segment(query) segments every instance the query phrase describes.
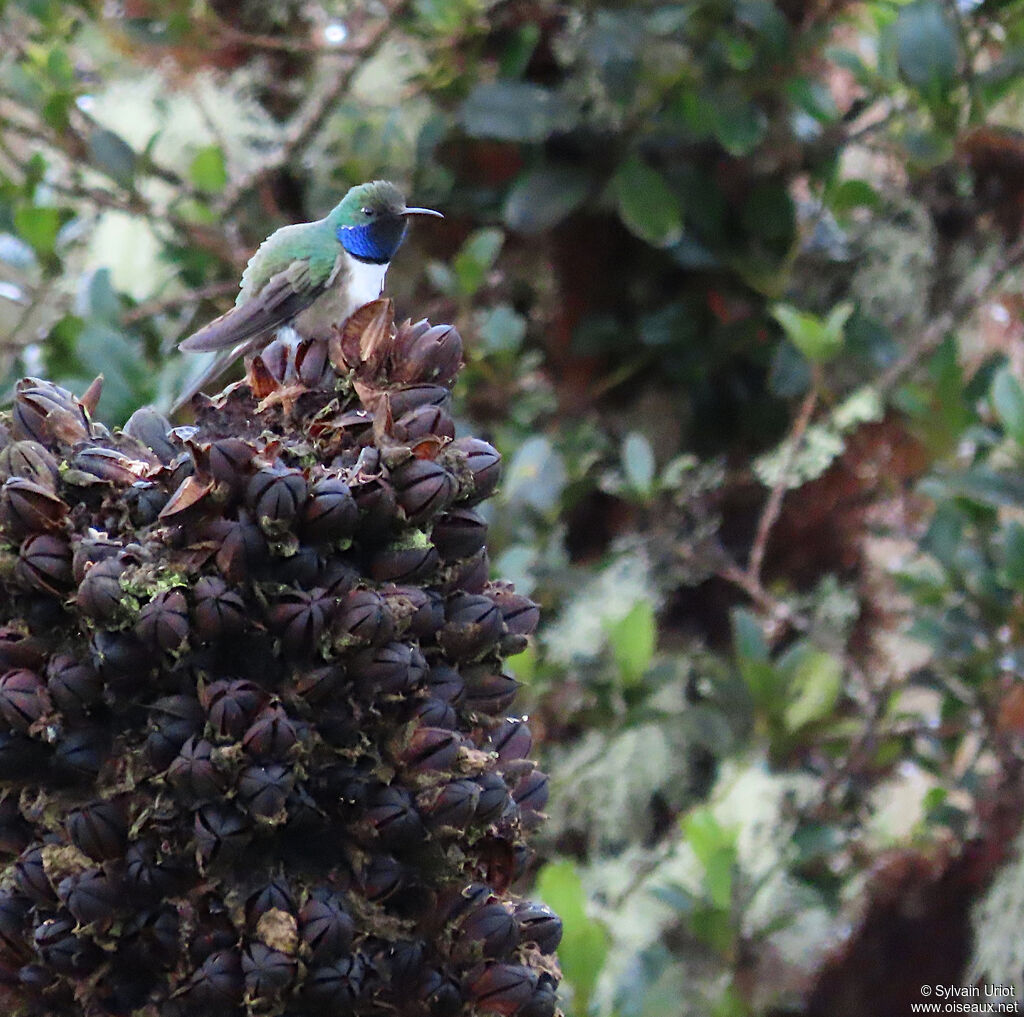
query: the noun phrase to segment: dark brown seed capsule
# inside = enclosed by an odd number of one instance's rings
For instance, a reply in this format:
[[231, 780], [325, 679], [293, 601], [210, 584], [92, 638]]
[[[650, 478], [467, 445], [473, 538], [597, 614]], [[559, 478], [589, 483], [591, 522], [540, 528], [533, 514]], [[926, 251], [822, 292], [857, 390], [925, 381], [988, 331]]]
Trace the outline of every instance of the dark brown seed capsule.
[[47, 875], [42, 844], [34, 844], [22, 852], [14, 866], [14, 881], [18, 890], [36, 904], [45, 907], [51, 907], [57, 903], [56, 893]]
[[234, 496], [241, 496], [248, 482], [252, 469], [254, 450], [251, 445], [239, 438], [227, 437], [212, 442], [208, 452], [210, 473], [218, 484], [224, 485]]
[[109, 733], [100, 727], [88, 727], [65, 732], [57, 745], [53, 758], [53, 765], [55, 773], [59, 778], [75, 784], [84, 784], [95, 780], [110, 756], [111, 746]]
[[473, 910], [461, 920], [456, 936], [456, 951], [464, 958], [482, 957], [496, 959], [506, 958], [519, 943], [519, 928], [508, 908], [501, 901], [485, 904]]
[[407, 333], [408, 339], [400, 333], [396, 341], [394, 364], [390, 375], [392, 382], [405, 383], [433, 382], [439, 385], [449, 385], [456, 375], [461, 365], [463, 348], [461, 337], [454, 325], [438, 324], [418, 334]]
[[231, 1008], [240, 1003], [245, 989], [245, 984], [239, 952], [235, 949], [222, 949], [208, 955], [190, 980], [187, 998], [194, 1003], [202, 1006]]
[[222, 795], [227, 781], [214, 762], [213, 755], [214, 747], [208, 740], [193, 736], [186, 740], [166, 771], [167, 779], [186, 802], [193, 805], [218, 798]]
[[263, 885], [248, 897], [245, 903], [246, 924], [254, 930], [262, 917], [274, 909], [289, 914], [295, 913], [295, 903], [290, 888], [283, 879], [275, 879]]
[[487, 589], [486, 593], [496, 605], [500, 611], [508, 633], [517, 635], [528, 636], [535, 632], [540, 620], [540, 607], [528, 597], [516, 593], [509, 584], [494, 584]]
[[125, 544], [120, 540], [110, 538], [105, 534], [98, 534], [84, 536], [74, 548], [72, 562], [73, 577], [76, 583], [81, 583], [89, 570], [99, 563], [116, 557], [126, 550]]
[[169, 437], [172, 428], [170, 422], [161, 414], [151, 407], [142, 407], [134, 412], [125, 424], [123, 430], [154, 452], [164, 465], [170, 464], [181, 451]]
[[338, 1017], [348, 1017], [355, 1012], [356, 1006], [363, 995], [366, 975], [364, 960], [358, 954], [339, 958], [331, 963], [312, 968], [304, 980], [302, 998], [309, 1005], [316, 1007], [318, 1012], [329, 1013]]
[[279, 950], [274, 949], [257, 940], [247, 943], [242, 952], [241, 962], [247, 993], [255, 999], [265, 1000], [274, 998], [285, 992], [294, 980], [297, 972], [297, 964], [295, 960]]
[[189, 869], [180, 859], [168, 853], [166, 846], [151, 837], [131, 843], [125, 854], [125, 886], [132, 899], [141, 903], [151, 903], [170, 897], [180, 888]]
[[372, 578], [381, 583], [413, 583], [426, 581], [435, 573], [439, 565], [439, 560], [436, 550], [430, 545], [419, 545], [407, 546], [399, 544], [382, 549], [373, 554], [370, 560], [369, 569]]
[[127, 694], [137, 692], [143, 684], [153, 665], [150, 652], [131, 630], [110, 631], [102, 629], [95, 632], [91, 640], [91, 647], [93, 664], [107, 683], [115, 692]]
[[52, 490], [56, 490], [59, 479], [59, 470], [57, 460], [42, 444], [33, 440], [21, 440], [8, 445], [0, 451], [0, 477], [6, 478], [16, 476], [25, 478]]
[[295, 726], [281, 706], [275, 705], [264, 709], [246, 731], [242, 739], [243, 749], [252, 757], [262, 760], [283, 760], [297, 742], [298, 736]]
[[306, 539], [325, 543], [350, 538], [354, 533], [359, 521], [359, 510], [347, 484], [338, 477], [328, 476], [319, 480], [311, 486], [303, 510], [303, 532]]
[[412, 796], [406, 789], [397, 785], [391, 785], [379, 789], [371, 798], [365, 812], [366, 819], [380, 839], [382, 844], [389, 848], [400, 848], [422, 840], [425, 834], [421, 819], [415, 807]]
[[74, 933], [75, 918], [64, 912], [56, 917], [44, 920], [35, 930], [34, 938], [36, 949], [43, 963], [55, 971], [66, 975], [83, 976], [94, 970], [104, 958], [103, 952], [91, 941]]
[[251, 828], [245, 816], [231, 805], [225, 803], [206, 804], [196, 812], [194, 820], [194, 834], [198, 855], [206, 866], [229, 863], [237, 858], [248, 844], [251, 838]]
[[513, 703], [520, 684], [510, 676], [495, 672], [485, 666], [475, 666], [463, 670], [466, 689], [462, 705], [465, 710], [493, 717], [502, 716]]
[[306, 499], [307, 491], [306, 481], [299, 471], [278, 467], [266, 467], [255, 472], [248, 482], [245, 495], [246, 503], [258, 519], [286, 523], [295, 518]]
[[286, 801], [294, 785], [295, 777], [294, 773], [289, 767], [275, 763], [251, 765], [245, 768], [239, 776], [237, 788], [239, 800], [249, 814], [260, 819], [273, 820], [283, 817]]
[[452, 442], [445, 451], [445, 457], [451, 459], [457, 474], [465, 476], [468, 482], [465, 487], [460, 487], [460, 500], [463, 504], [474, 505], [490, 497], [496, 489], [501, 473], [501, 456], [493, 446], [483, 440], [475, 438], [461, 438]]
[[410, 735], [400, 755], [401, 762], [412, 771], [419, 772], [431, 770], [446, 770], [452, 767], [458, 757], [462, 744], [460, 736], [452, 730], [423, 726], [415, 728]]
[[31, 727], [51, 710], [52, 706], [45, 685], [40, 677], [33, 672], [23, 669], [6, 672], [0, 679], [0, 713], [15, 731], [28, 732]]
[[430, 695], [447, 703], [458, 704], [465, 696], [465, 684], [459, 672], [447, 663], [435, 662], [430, 668], [426, 676], [426, 685]]
[[258, 686], [246, 680], [222, 680], [213, 683], [204, 690], [202, 699], [211, 727], [222, 738], [240, 739], [257, 714], [266, 703], [266, 693]]
[[553, 954], [561, 940], [563, 931], [562, 920], [545, 904], [523, 901], [516, 904], [513, 909], [513, 915], [519, 926], [521, 941], [534, 943], [543, 954]]
[[182, 590], [173, 589], [158, 592], [141, 610], [134, 630], [144, 644], [152, 648], [169, 652], [173, 652], [180, 649], [189, 635], [189, 623], [188, 606]]
[[83, 406], [70, 392], [52, 383], [32, 378], [26, 378], [17, 383], [11, 414], [11, 435], [15, 440], [29, 439], [45, 444], [56, 443], [70, 445], [90, 436], [90, 422]]
[[417, 703], [416, 710], [416, 715], [423, 726], [454, 731], [458, 723], [458, 717], [455, 708], [450, 704], [436, 698], [426, 698]]
[[366, 649], [355, 654], [349, 665], [349, 675], [357, 689], [368, 698], [378, 695], [396, 695], [408, 691], [417, 679], [413, 669], [413, 652], [408, 644], [393, 642], [383, 646]]
[[426, 972], [421, 978], [416, 990], [416, 996], [426, 1008], [431, 1017], [457, 1017], [464, 1009], [464, 996], [458, 983], [450, 976], [441, 971], [434, 969]]
[[124, 495], [124, 499], [130, 513], [133, 524], [140, 528], [148, 526], [155, 522], [166, 505], [168, 500], [168, 494], [159, 485], [149, 481], [136, 481]]
[[66, 540], [51, 534], [33, 534], [22, 543], [15, 571], [16, 578], [24, 585], [32, 589], [55, 596], [61, 596], [73, 583], [71, 550]]
[[438, 634], [438, 642], [449, 658], [458, 661], [477, 659], [498, 643], [503, 631], [503, 622], [500, 612], [491, 599], [481, 595], [469, 594], [456, 594], [450, 598], [446, 607], [446, 622]]
[[390, 855], [376, 854], [369, 859], [361, 874], [360, 881], [364, 897], [369, 901], [382, 902], [392, 897], [405, 885], [407, 878], [405, 867]]
[[347, 594], [335, 620], [336, 629], [358, 642], [374, 645], [388, 642], [394, 635], [394, 624], [384, 599], [374, 590], [358, 589]]
[[21, 477], [12, 477], [4, 482], [0, 504], [4, 528], [16, 536], [24, 536], [31, 533], [59, 529], [67, 516], [69, 506], [47, 486]]
[[275, 564], [275, 579], [282, 584], [307, 589], [319, 586], [325, 565], [325, 560], [319, 548], [306, 544], [298, 547], [294, 553]]
[[475, 509], [458, 505], [435, 520], [430, 537], [442, 560], [448, 562], [467, 558], [478, 552], [485, 546], [488, 528], [486, 521]]
[[394, 529], [396, 521], [397, 507], [396, 495], [390, 483], [381, 476], [360, 477], [350, 479], [350, 491], [360, 512], [358, 532], [363, 539], [370, 540], [380, 539]]
[[123, 797], [90, 803], [71, 812], [66, 821], [67, 831], [73, 843], [91, 859], [98, 862], [121, 858], [127, 848], [129, 827], [127, 803]]
[[58, 897], [79, 924], [86, 925], [97, 923], [107, 926], [114, 920], [123, 899], [123, 888], [120, 881], [101, 868], [94, 868], [63, 878], [57, 888]]
[[421, 807], [429, 825], [433, 827], [447, 826], [462, 830], [466, 828], [474, 817], [481, 791], [480, 787], [475, 781], [468, 779], [457, 779], [446, 784]]
[[427, 406], [435, 406], [447, 411], [451, 401], [451, 390], [445, 386], [425, 383], [402, 385], [391, 390], [389, 394], [391, 415], [395, 419], [401, 418], [412, 411]]
[[30, 670], [37, 670], [41, 668], [46, 658], [47, 646], [39, 639], [14, 626], [0, 628], [0, 672], [20, 668], [26, 668]]
[[524, 822], [528, 812], [541, 813], [547, 804], [549, 793], [549, 777], [540, 770], [534, 770], [522, 776], [515, 785], [512, 792], [513, 799], [524, 813]]
[[476, 821], [486, 826], [498, 822], [505, 814], [509, 810], [514, 807], [507, 785], [500, 775], [496, 773], [484, 773], [475, 779], [481, 790], [477, 805]]
[[305, 656], [314, 653], [324, 632], [329, 613], [333, 607], [333, 600], [327, 597], [324, 590], [316, 588], [309, 591], [293, 590], [282, 593], [268, 609], [267, 618], [270, 628], [279, 636], [283, 650], [291, 656]]
[[[529, 756], [533, 742], [532, 733], [524, 718], [509, 718], [504, 719], [497, 727], [491, 730], [483, 746], [485, 750], [497, 753], [499, 764], [505, 764], [525, 759]], [[498, 770], [503, 768], [499, 765]]]
[[554, 1017], [557, 1007], [557, 996], [556, 987], [548, 974], [541, 976], [538, 986], [531, 1000], [516, 1011], [516, 1017]]
[[442, 465], [430, 460], [413, 458], [393, 471], [391, 477], [398, 503], [411, 525], [420, 526], [448, 508], [456, 494], [456, 480]]
[[[115, 450], [99, 446], [89, 446], [78, 451], [71, 460], [72, 469], [65, 474], [66, 482], [74, 482], [76, 486], [83, 486], [87, 483], [99, 482], [121, 487], [130, 486], [143, 475], [147, 465], [140, 461], [133, 460], [124, 454]], [[72, 476], [78, 479], [72, 481]]]
[[327, 343], [313, 340], [308, 340], [299, 344], [295, 351], [295, 363], [296, 373], [301, 383], [311, 389], [325, 388], [332, 389], [336, 380], [336, 375], [328, 358]]
[[396, 440], [411, 445], [424, 438], [433, 437], [452, 440], [455, 435], [454, 421], [448, 412], [440, 406], [424, 405], [410, 411], [398, 418], [393, 425], [392, 432]]
[[349, 951], [355, 931], [354, 921], [346, 912], [340, 898], [329, 890], [315, 892], [299, 911], [299, 930], [302, 941], [309, 950], [312, 962], [321, 964], [336, 959]]
[[152, 765], [159, 770], [165, 769], [177, 755], [184, 742], [201, 731], [205, 718], [203, 707], [198, 700], [190, 696], [177, 695], [158, 699], [150, 708], [150, 731], [146, 743], [146, 753]]
[[119, 559], [112, 557], [89, 566], [80, 582], [76, 597], [77, 608], [87, 617], [97, 622], [110, 622], [117, 618], [123, 607], [124, 590], [121, 584], [121, 578], [127, 565]]
[[339, 665], [326, 665], [309, 670], [303, 671], [296, 675], [294, 681], [294, 690], [304, 701], [312, 705], [322, 703], [333, 696], [345, 676], [344, 668]]
[[195, 631], [199, 640], [213, 642], [234, 637], [243, 632], [248, 622], [246, 603], [237, 592], [230, 589], [224, 579], [218, 576], [204, 576], [197, 581], [194, 588], [195, 607], [194, 611]]
[[215, 556], [215, 562], [222, 575], [231, 583], [240, 583], [249, 580], [267, 560], [269, 553], [266, 539], [258, 526], [245, 517], [237, 520], [221, 520], [210, 526], [210, 534], [220, 545]]
[[487, 549], [482, 548], [472, 556], [450, 565], [446, 571], [445, 578], [441, 590], [446, 594], [462, 593], [479, 594], [483, 592], [489, 579], [490, 565]]
[[538, 985], [538, 974], [532, 969], [524, 966], [498, 963], [491, 963], [475, 967], [464, 980], [464, 988], [480, 1014], [496, 1014], [509, 1017], [532, 999]]

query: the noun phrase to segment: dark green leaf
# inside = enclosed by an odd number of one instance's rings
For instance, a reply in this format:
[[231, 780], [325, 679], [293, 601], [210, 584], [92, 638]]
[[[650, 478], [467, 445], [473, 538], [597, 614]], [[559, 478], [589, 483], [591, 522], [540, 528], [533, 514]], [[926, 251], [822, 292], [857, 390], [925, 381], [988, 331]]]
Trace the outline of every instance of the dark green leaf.
[[673, 191], [660, 173], [634, 156], [620, 166], [613, 180], [613, 186], [621, 219], [633, 233], [654, 246], [667, 247], [679, 241], [682, 233], [682, 210], [679, 198]]
[[566, 167], [546, 166], [528, 172], [519, 178], [508, 193], [504, 208], [504, 220], [511, 229], [528, 234], [540, 233], [559, 223], [583, 202], [589, 189], [590, 178], [584, 171]]
[[940, 4], [934, 0], [918, 0], [902, 8], [895, 25], [897, 56], [900, 71], [908, 82], [934, 98], [939, 98], [956, 81], [959, 56], [959, 51], [956, 33]]
[[14, 212], [14, 224], [19, 236], [39, 254], [45, 256], [54, 252], [57, 237], [61, 224], [61, 214], [57, 208], [45, 206], [23, 206]]
[[137, 161], [136, 153], [119, 135], [105, 128], [95, 128], [88, 137], [88, 146], [90, 161], [99, 169], [116, 182], [126, 187], [131, 185], [135, 173]]
[[1007, 434], [1019, 444], [1024, 445], [1024, 390], [1007, 365], [995, 372], [991, 387], [991, 400], [996, 413]]
[[536, 142], [544, 140], [551, 133], [568, 131], [573, 125], [574, 119], [568, 104], [560, 95], [538, 85], [517, 81], [502, 80], [477, 85], [463, 104], [460, 117], [463, 127], [470, 136], [520, 142]]
[[1002, 580], [1018, 591], [1024, 590], [1024, 526], [1015, 521], [1011, 521], [1003, 530], [1003, 557]]
[[840, 661], [831, 654], [808, 647], [801, 655], [789, 680], [788, 700], [784, 713], [784, 722], [789, 732], [794, 732], [808, 725], [825, 719], [831, 715], [842, 688], [843, 669]]
[[189, 174], [191, 180], [199, 190], [211, 193], [221, 192], [226, 185], [228, 178], [223, 150], [218, 145], [211, 145], [199, 150], [194, 157], [191, 164]]
[[656, 624], [654, 608], [649, 600], [640, 598], [623, 618], [606, 624], [606, 631], [623, 685], [630, 686], [637, 684], [643, 677], [653, 657], [656, 641]]
[[581, 879], [571, 861], [561, 861], [545, 865], [537, 876], [537, 888], [541, 898], [562, 918], [564, 933], [559, 949], [559, 963], [566, 978], [573, 987], [578, 1014], [587, 1014], [591, 997], [608, 952], [608, 936], [605, 928], [586, 914], [586, 900]]

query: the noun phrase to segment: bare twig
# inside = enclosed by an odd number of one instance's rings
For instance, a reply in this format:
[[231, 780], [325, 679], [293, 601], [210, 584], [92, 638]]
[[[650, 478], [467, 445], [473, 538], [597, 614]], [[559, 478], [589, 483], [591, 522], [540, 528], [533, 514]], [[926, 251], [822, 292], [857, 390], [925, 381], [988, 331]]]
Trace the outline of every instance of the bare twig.
[[939, 346], [948, 333], [965, 321], [987, 295], [1004, 281], [1007, 275], [1024, 264], [1024, 232], [1021, 237], [1000, 253], [982, 275], [977, 285], [969, 290], [965, 286], [955, 295], [951, 305], [931, 322], [904, 354], [884, 371], [874, 386], [884, 396], [901, 383], [904, 379], [922, 360]]
[[156, 315], [168, 310], [202, 300], [234, 293], [238, 288], [238, 282], [222, 281], [163, 298], [144, 302], [126, 312], [123, 316], [123, 321], [128, 324]]
[[333, 81], [324, 91], [310, 99], [305, 108], [297, 117], [294, 129], [279, 151], [258, 169], [237, 181], [227, 191], [221, 209], [223, 215], [228, 216], [236, 210], [248, 193], [302, 153], [315, 137], [337, 103], [349, 88], [356, 71], [381, 48], [393, 26], [394, 21], [404, 9], [408, 0], [400, 0], [380, 18], [372, 31], [358, 45], [354, 45], [349, 53], [352, 58], [347, 65], [338, 71]]
[[760, 515], [746, 570], [751, 580], [760, 586], [762, 566], [771, 532], [778, 519], [784, 497], [791, 480], [791, 470], [817, 403], [820, 384], [820, 366], [816, 364], [812, 367], [814, 372], [809, 390], [802, 403], [789, 436], [777, 479]]

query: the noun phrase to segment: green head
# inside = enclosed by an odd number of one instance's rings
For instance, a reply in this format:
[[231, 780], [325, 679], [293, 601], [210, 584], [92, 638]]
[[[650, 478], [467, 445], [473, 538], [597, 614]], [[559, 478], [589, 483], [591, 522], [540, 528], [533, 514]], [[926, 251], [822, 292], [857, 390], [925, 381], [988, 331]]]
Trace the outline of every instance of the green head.
[[377, 264], [389, 263], [404, 238], [407, 227], [407, 217], [411, 215], [429, 215], [441, 217], [440, 213], [426, 208], [408, 207], [400, 190], [389, 181], [373, 181], [352, 187], [327, 218], [338, 240], [349, 254], [360, 260]]

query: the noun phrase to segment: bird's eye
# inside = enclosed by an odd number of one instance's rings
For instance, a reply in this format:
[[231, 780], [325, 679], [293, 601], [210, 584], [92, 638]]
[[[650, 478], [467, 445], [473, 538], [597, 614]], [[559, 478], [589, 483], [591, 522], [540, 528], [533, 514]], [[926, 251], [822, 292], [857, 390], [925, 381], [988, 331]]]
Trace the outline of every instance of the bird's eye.
[[373, 208], [367, 207], [363, 207], [361, 210], [362, 214], [368, 218], [372, 218], [375, 213]]

